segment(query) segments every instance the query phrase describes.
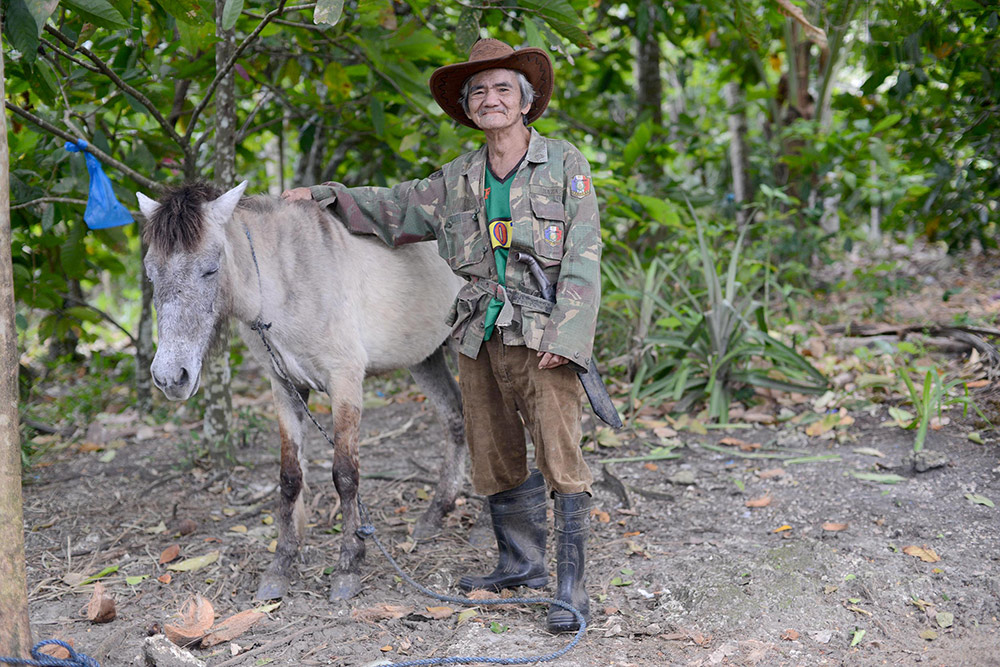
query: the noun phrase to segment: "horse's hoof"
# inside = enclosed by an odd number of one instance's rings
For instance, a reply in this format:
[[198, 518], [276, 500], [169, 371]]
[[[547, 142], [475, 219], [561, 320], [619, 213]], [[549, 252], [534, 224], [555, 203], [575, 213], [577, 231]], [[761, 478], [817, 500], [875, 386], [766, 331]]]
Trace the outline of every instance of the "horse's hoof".
[[262, 579], [255, 595], [255, 599], [264, 601], [284, 598], [287, 593], [290, 586], [290, 582], [288, 578], [274, 575], [265, 575]]
[[414, 526], [413, 537], [417, 540], [424, 540], [440, 533], [444, 514], [435, 507], [431, 507], [420, 517]]
[[357, 595], [361, 588], [361, 579], [359, 574], [349, 573], [341, 573], [332, 575], [329, 597], [330, 602], [342, 601], [349, 599]]

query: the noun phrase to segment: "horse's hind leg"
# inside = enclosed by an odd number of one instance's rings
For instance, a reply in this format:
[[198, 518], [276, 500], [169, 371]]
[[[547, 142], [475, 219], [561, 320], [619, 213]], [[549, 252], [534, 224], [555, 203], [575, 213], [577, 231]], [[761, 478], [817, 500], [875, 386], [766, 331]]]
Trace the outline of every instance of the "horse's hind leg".
[[465, 476], [466, 444], [460, 390], [445, 361], [444, 348], [440, 347], [425, 360], [409, 369], [417, 383], [434, 405], [447, 434], [447, 439], [442, 448], [442, 462], [436, 491], [431, 504], [415, 525], [414, 538], [425, 538], [440, 531], [444, 515], [454, 509], [457, 496], [461, 491]]
[[[274, 558], [261, 580], [255, 598], [262, 600], [277, 599], [285, 596], [290, 585], [292, 563], [300, 552], [303, 543], [306, 519], [303, 494], [305, 489], [301, 447], [306, 416], [302, 405], [292, 393], [297, 390], [287, 387], [277, 380], [272, 379], [272, 390], [278, 421], [280, 437], [280, 477], [278, 511], [278, 543]], [[305, 403], [308, 398], [308, 388], [298, 392]]]
[[359, 472], [359, 441], [363, 374], [359, 373], [356, 378], [350, 379], [341, 378], [341, 385], [332, 388], [334, 424], [334, 443], [333, 479], [341, 501], [343, 520], [340, 555], [337, 568], [331, 577], [330, 600], [334, 601], [347, 599], [357, 594], [361, 587], [360, 565], [365, 555], [364, 541], [357, 533], [360, 523], [358, 500]]

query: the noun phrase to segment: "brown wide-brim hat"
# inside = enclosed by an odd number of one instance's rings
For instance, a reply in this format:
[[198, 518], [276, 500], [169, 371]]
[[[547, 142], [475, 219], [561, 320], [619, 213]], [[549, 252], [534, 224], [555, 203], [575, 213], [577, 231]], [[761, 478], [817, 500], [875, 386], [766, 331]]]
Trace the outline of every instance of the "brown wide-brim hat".
[[527, 122], [531, 123], [543, 114], [550, 100], [553, 89], [553, 69], [550, 57], [544, 50], [532, 47], [515, 50], [507, 44], [497, 39], [483, 39], [473, 45], [467, 62], [444, 66], [434, 71], [430, 78], [429, 84], [432, 95], [442, 109], [450, 116], [461, 124], [478, 129], [474, 122], [467, 116], [460, 102], [461, 89], [466, 80], [473, 75], [489, 69], [508, 69], [522, 72], [535, 90], [536, 97], [527, 115]]

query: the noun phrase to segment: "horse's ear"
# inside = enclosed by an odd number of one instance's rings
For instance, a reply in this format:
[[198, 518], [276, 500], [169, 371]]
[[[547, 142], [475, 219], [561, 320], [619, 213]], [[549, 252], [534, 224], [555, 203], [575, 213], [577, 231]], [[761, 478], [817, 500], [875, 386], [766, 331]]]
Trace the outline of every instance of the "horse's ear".
[[157, 202], [140, 192], [136, 192], [139, 208], [147, 220], [151, 219], [160, 206]]
[[221, 224], [228, 222], [240, 200], [248, 184], [248, 181], [244, 181], [216, 199], [209, 205], [216, 220]]

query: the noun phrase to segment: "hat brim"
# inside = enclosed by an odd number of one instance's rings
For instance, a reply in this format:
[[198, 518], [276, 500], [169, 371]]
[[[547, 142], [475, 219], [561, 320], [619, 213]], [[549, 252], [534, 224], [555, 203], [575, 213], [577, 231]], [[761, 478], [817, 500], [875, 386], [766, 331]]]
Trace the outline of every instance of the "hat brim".
[[527, 122], [530, 123], [540, 117], [547, 107], [553, 90], [553, 70], [551, 61], [547, 53], [541, 49], [528, 47], [499, 58], [479, 60], [444, 66], [434, 71], [430, 78], [429, 84], [432, 95], [441, 108], [451, 117], [458, 122], [474, 129], [479, 129], [465, 112], [459, 100], [463, 84], [470, 76], [489, 69], [510, 69], [523, 73], [535, 90], [536, 96], [527, 115]]

